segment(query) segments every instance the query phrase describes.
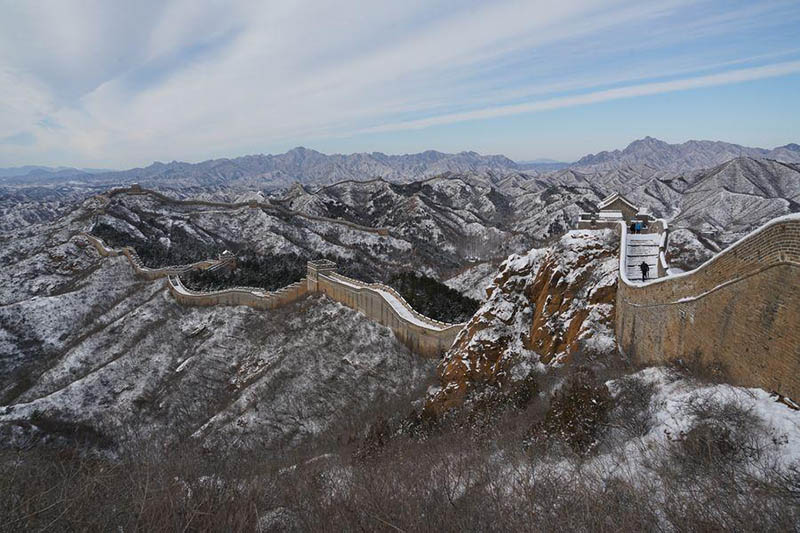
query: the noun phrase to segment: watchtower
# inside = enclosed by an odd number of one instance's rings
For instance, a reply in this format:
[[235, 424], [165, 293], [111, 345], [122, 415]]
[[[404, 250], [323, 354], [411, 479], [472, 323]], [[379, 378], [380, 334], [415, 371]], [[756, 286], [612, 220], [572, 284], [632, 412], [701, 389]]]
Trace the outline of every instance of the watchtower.
[[654, 220], [652, 216], [641, 212], [641, 209], [619, 193], [613, 193], [602, 200], [597, 204], [598, 212], [580, 213], [578, 224], [578, 229], [594, 229], [606, 227], [616, 227], [619, 222], [624, 222], [628, 224], [633, 221], [640, 221], [646, 224]]
[[324, 259], [307, 261], [307, 276], [308, 292], [318, 292], [319, 274], [325, 275], [336, 272], [337, 264], [332, 261]]

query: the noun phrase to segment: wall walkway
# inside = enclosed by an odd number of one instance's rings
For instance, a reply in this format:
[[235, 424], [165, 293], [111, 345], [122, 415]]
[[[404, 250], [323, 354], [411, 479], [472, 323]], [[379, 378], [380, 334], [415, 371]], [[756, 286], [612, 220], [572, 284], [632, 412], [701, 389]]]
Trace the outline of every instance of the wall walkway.
[[215, 260], [211, 259], [199, 261], [191, 264], [181, 265], [175, 265], [158, 268], [151, 268], [144, 265], [137, 253], [133, 248], [127, 246], [119, 249], [109, 247], [100, 239], [85, 232], [83, 235], [103, 257], [116, 256], [122, 255], [126, 256], [138, 276], [150, 280], [157, 279], [179, 274], [196, 269], [203, 270], [217, 267], [225, 264], [227, 260]]
[[455, 324], [444, 323], [424, 316], [413, 309], [397, 291], [390, 287], [382, 284], [369, 284], [340, 275], [335, 272], [336, 265], [328, 261], [309, 261], [307, 279], [310, 292], [318, 292], [361, 312], [371, 319], [392, 329], [398, 339], [416, 353], [429, 357], [439, 357], [451, 347], [465, 323]]
[[165, 278], [168, 291], [181, 305], [202, 306], [225, 305], [244, 305], [262, 310], [272, 309], [291, 303], [310, 293], [320, 293], [362, 313], [368, 318], [390, 328], [398, 339], [414, 352], [427, 357], [439, 357], [450, 347], [465, 324], [449, 324], [426, 317], [414, 310], [396, 290], [383, 284], [369, 284], [337, 274], [335, 263], [324, 260], [309, 262], [306, 278], [275, 291], [252, 287], [237, 287], [216, 291], [194, 291], [185, 287], [179, 278], [180, 274], [192, 269], [208, 269], [223, 264], [226, 260], [209, 260], [187, 265], [180, 265], [154, 269], [143, 266], [135, 250], [129, 247], [118, 249], [107, 247], [100, 238], [87, 234], [83, 234], [103, 257], [125, 255], [138, 275], [147, 279]]
[[199, 306], [228, 305], [244, 305], [262, 310], [272, 309], [288, 304], [297, 300], [308, 293], [306, 278], [275, 291], [268, 291], [260, 288], [250, 287], [237, 287], [216, 291], [193, 291], [184, 286], [177, 275], [170, 275], [167, 279], [167, 288], [176, 301], [184, 305]]
[[[621, 252], [616, 307], [616, 335], [620, 350], [635, 362], [643, 364], [658, 364], [677, 359], [694, 360], [710, 368], [718, 368], [733, 383], [776, 391], [793, 398], [800, 398], [800, 215], [789, 215], [769, 222], [694, 270], [676, 275], [668, 275], [664, 249], [666, 245], [666, 224], [655, 230], [662, 235], [659, 257], [659, 274], [666, 277], [645, 282], [634, 282], [628, 275], [627, 255]], [[625, 224], [619, 226], [622, 250], [626, 250], [629, 237]]]

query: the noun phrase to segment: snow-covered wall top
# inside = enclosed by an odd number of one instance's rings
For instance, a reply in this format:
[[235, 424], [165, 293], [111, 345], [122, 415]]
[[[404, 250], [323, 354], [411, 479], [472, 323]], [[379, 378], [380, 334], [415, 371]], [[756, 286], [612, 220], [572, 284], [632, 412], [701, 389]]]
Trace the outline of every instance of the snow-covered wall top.
[[337, 282], [347, 286], [359, 289], [367, 289], [378, 293], [398, 314], [402, 318], [421, 327], [428, 328], [439, 331], [454, 327], [462, 328], [465, 323], [446, 323], [425, 316], [414, 310], [404, 297], [391, 287], [378, 283], [366, 283], [335, 273], [326, 276], [322, 276], [332, 282]]
[[626, 226], [620, 226], [622, 249], [616, 303], [616, 335], [619, 349], [637, 363], [658, 364], [677, 359], [695, 364], [729, 382], [777, 391], [789, 397], [800, 398], [800, 270], [800, 213], [774, 219], [741, 239], [694, 270], [643, 282], [633, 281], [624, 257], [628, 235]]
[[429, 357], [439, 357], [450, 348], [465, 324], [449, 324], [426, 317], [414, 310], [397, 291], [390, 287], [380, 284], [369, 284], [340, 275], [335, 272], [335, 265], [321, 265], [310, 261], [308, 273], [309, 291], [322, 293], [334, 300], [361, 312], [369, 318], [390, 328], [398, 339], [416, 353]]
[[156, 279], [178, 274], [195, 269], [209, 269], [227, 263], [227, 259], [216, 260], [210, 259], [199, 261], [191, 264], [181, 265], [174, 265], [157, 268], [152, 268], [145, 266], [134, 249], [127, 246], [119, 249], [115, 249], [108, 246], [99, 238], [84, 232], [84, 235], [103, 257], [123, 255], [127, 257], [137, 274], [148, 279]]

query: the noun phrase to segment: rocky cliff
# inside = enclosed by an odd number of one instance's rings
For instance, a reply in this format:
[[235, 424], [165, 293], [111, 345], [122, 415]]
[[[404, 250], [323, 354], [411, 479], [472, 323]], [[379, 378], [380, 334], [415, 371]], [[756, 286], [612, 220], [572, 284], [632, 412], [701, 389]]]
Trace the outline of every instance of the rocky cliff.
[[501, 265], [499, 273], [487, 289], [488, 299], [469, 322], [439, 366], [440, 385], [430, 391], [426, 408], [433, 415], [462, 404], [469, 393], [490, 385], [509, 392], [518, 383], [532, 376], [570, 363], [579, 355], [590, 358], [607, 357], [616, 351], [613, 330], [618, 243], [614, 232], [608, 231], [570, 231], [549, 248], [530, 250], [526, 255], [512, 255]]

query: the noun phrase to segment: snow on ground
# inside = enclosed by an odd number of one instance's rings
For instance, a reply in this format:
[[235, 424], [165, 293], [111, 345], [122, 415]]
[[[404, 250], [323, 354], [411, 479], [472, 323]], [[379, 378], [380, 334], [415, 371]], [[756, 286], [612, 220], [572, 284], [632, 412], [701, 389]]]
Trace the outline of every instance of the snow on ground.
[[483, 301], [487, 298], [486, 289], [498, 272], [498, 268], [491, 263], [479, 263], [470, 267], [458, 274], [445, 281], [446, 285], [456, 290], [469, 297], [479, 301]]
[[303, 314], [287, 310], [282, 327], [274, 326], [268, 329], [259, 347], [239, 364], [229, 383], [237, 392], [235, 401], [205, 422], [193, 435], [209, 445], [227, 445], [251, 447], [257, 444], [298, 444], [344, 420], [357, 419], [362, 412], [376, 409], [381, 402], [393, 398], [408, 398], [408, 393], [427, 384], [436, 362], [420, 358], [401, 346], [388, 329], [364, 319], [360, 314], [322, 297], [314, 297], [314, 302], [306, 302]]
[[[607, 486], [617, 480], [646, 490], [655, 502], [665, 497], [662, 477], [671, 468], [683, 469], [696, 468], [705, 460], [733, 461], [740, 473], [745, 473], [754, 480], [775, 474], [789, 476], [794, 469], [800, 469], [800, 412], [778, 401], [775, 396], [761, 389], [738, 387], [726, 384], [707, 384], [665, 367], [651, 367], [606, 383], [612, 397], [611, 421], [599, 435], [596, 452], [580, 458], [566, 454], [541, 454], [532, 462], [499, 464], [509, 475], [509, 485], [502, 490], [508, 490], [523, 477], [531, 481], [545, 473], [568, 479], [572, 476], [583, 481], [592, 480]], [[633, 382], [649, 393], [625, 398], [625, 411], [613, 411], [622, 408], [619, 403]], [[721, 440], [697, 441], [697, 431], [709, 427], [708, 433], [701, 433], [701, 438]], [[682, 453], [698, 453], [706, 458], [684, 457]], [[702, 442], [698, 450], [690, 447], [696, 442]], [[722, 448], [712, 448], [720, 443]], [[702, 479], [702, 469], [697, 472]]]
[[[48, 347], [52, 365], [8, 406], [0, 407], [0, 432], [23, 420], [35, 424], [37, 418], [87, 425], [121, 443], [144, 438], [166, 443], [193, 433], [205, 446], [281, 447], [298, 445], [377, 404], [393, 398], [408, 398], [414, 390], [427, 386], [436, 363], [411, 354], [388, 329], [365, 319], [362, 315], [319, 296], [283, 308], [265, 312], [243, 307], [190, 308], [180, 306], [164, 291], [163, 280], [148, 283], [93, 322], [96, 329], [84, 337], [68, 336], [68, 343]], [[40, 323], [41, 331], [52, 331], [47, 306], [27, 308], [26, 312]]]
[[[653, 367], [639, 371], [628, 378], [654, 387], [654, 393], [647, 408], [651, 410], [650, 418], [652, 425], [648, 432], [640, 438], [627, 441], [623, 453], [631, 469], [646, 459], [647, 451], [667, 447], [670, 443], [684, 438], [699, 423], [698, 414], [704, 411], [697, 406], [710, 405], [727, 405], [753, 416], [751, 429], [756, 439], [783, 470], [794, 464], [800, 467], [800, 412], [777, 401], [777, 397], [761, 389], [739, 387], [726, 384], [707, 384], [686, 378], [667, 368]], [[618, 396], [621, 385], [620, 380], [611, 380], [607, 385], [613, 396]], [[726, 425], [726, 419], [711, 420], [722, 427]], [[729, 427], [734, 435], [741, 428]], [[602, 455], [595, 460], [602, 464], [605, 460]]]
[[[0, 442], [21, 443], [33, 434], [48, 434], [35, 428], [35, 421], [85, 425], [119, 443], [145, 438], [164, 443], [196, 433], [207, 446], [293, 446], [376, 404], [395, 398], [409, 398], [418, 387], [425, 389], [435, 364], [410, 353], [389, 330], [324, 298], [308, 298], [278, 310], [259, 311], [244, 307], [191, 308], [178, 305], [165, 290], [164, 280], [147, 281], [136, 278], [125, 257], [102, 258], [81, 234], [92, 220], [80, 210], [48, 224], [19, 229], [0, 248], [0, 263], [8, 274], [0, 287], [0, 400]], [[263, 210], [241, 209], [225, 216], [200, 210], [177, 214], [145, 197], [126, 198], [152, 216], [167, 216], [174, 224], [190, 224], [201, 237], [219, 221], [218, 234], [238, 239], [242, 234], [271, 236], [271, 245], [291, 247], [309, 236], [320, 236], [303, 225], [280, 224]], [[316, 228], [339, 226], [314, 222]], [[271, 224], [287, 235], [270, 232]]]

